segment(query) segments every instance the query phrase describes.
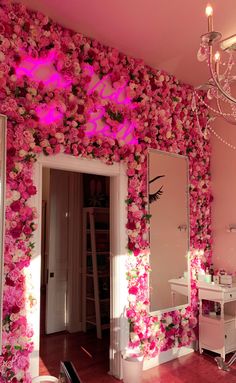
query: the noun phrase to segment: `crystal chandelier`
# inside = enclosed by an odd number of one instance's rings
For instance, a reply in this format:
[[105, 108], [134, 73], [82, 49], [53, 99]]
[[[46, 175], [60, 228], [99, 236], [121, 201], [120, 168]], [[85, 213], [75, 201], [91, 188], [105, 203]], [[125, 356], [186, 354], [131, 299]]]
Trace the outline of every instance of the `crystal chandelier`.
[[[198, 89], [207, 90], [207, 98], [212, 101], [206, 104], [214, 116], [220, 116], [230, 123], [236, 125], [236, 72], [234, 75], [235, 68], [234, 55], [236, 51], [236, 34], [222, 40], [222, 34], [214, 30], [213, 25], [213, 9], [209, 4], [206, 8], [206, 14], [208, 22], [208, 33], [201, 35], [201, 42], [197, 57], [199, 61], [205, 61], [207, 62], [210, 74], [210, 78], [206, 84], [197, 88]], [[200, 97], [198, 92], [196, 91], [197, 97]]]

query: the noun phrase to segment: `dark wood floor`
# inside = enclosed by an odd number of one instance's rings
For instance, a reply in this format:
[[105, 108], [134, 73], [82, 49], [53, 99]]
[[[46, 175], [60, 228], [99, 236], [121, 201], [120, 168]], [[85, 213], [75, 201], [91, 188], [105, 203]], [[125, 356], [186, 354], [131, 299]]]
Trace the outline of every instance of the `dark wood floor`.
[[86, 333], [80, 332], [72, 334], [65, 332], [57, 333], [49, 335], [45, 335], [46, 292], [46, 288], [44, 285], [41, 289], [41, 300], [40, 323], [40, 375], [52, 375], [58, 377], [60, 369], [60, 361], [67, 360], [71, 361], [78, 371], [80, 376], [84, 383], [89, 382], [105, 383], [118, 382], [118, 380], [108, 375], [109, 367], [109, 330], [103, 331], [103, 339], [101, 340], [97, 339], [95, 329], [91, 330]]
[[117, 380], [109, 376], [107, 373], [109, 369], [109, 333], [104, 333], [102, 340], [97, 339], [94, 330], [87, 333], [74, 333], [76, 334], [62, 333], [55, 334], [44, 336], [46, 335], [41, 336], [40, 349], [40, 374], [43, 375], [49, 374], [50, 375], [58, 376], [59, 372], [60, 360], [70, 360], [75, 366], [83, 382], [117, 382]]
[[[83, 383], [110, 383], [119, 382], [118, 380], [108, 375], [109, 365], [109, 332], [103, 332], [103, 340], [97, 340], [95, 331], [91, 331], [86, 334], [82, 332], [73, 334], [66, 333], [66, 332], [49, 335], [44, 335], [45, 331], [45, 294], [43, 293], [41, 297], [41, 330], [40, 353], [40, 375], [50, 375], [59, 376], [60, 360], [68, 360], [72, 361], [78, 371]], [[232, 366], [230, 372], [225, 372], [217, 369], [213, 356], [205, 354], [192, 353], [187, 356], [182, 357], [161, 365], [150, 370], [143, 372], [143, 376], [142, 383], [236, 383], [236, 362]]]
[[[108, 363], [109, 357], [108, 352], [109, 334], [105, 334], [104, 340], [97, 340], [94, 332], [90, 332], [86, 334], [82, 333], [72, 334], [62, 333], [41, 337], [41, 348], [40, 373], [44, 375], [48, 374], [58, 376], [60, 360], [69, 360], [73, 362], [78, 371], [83, 383], [111, 383], [118, 382], [118, 380], [108, 375]], [[232, 367], [230, 372], [225, 372], [217, 369], [217, 367], [212, 356], [208, 355], [200, 355], [196, 352], [164, 364], [147, 371], [143, 371], [143, 376], [142, 383], [236, 383], [236, 363]]]

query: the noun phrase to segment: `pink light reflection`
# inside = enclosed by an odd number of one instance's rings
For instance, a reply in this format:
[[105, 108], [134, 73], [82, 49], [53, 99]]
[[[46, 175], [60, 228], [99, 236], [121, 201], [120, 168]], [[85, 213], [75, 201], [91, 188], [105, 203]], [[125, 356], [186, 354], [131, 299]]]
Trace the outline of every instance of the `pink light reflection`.
[[36, 110], [39, 120], [41, 124], [46, 125], [62, 120], [64, 114], [57, 110], [55, 106], [49, 106], [44, 104], [44, 105], [37, 107]]
[[131, 98], [125, 96], [125, 89], [127, 85], [127, 82], [121, 86], [117, 88], [113, 88], [110, 79], [110, 75], [103, 76], [101, 79], [95, 74], [93, 67], [89, 65], [85, 65], [84, 68], [88, 73], [88, 75], [92, 77], [90, 84], [89, 82], [88, 91], [88, 95], [90, 95], [94, 92], [97, 91], [100, 97], [105, 100], [110, 100], [115, 102], [116, 104], [121, 105], [129, 105], [130, 109], [134, 109], [136, 106], [132, 104], [132, 102]]
[[118, 139], [120, 143], [125, 144], [137, 144], [138, 140], [134, 136], [135, 125], [127, 120], [117, 126], [117, 132], [112, 131], [110, 126], [105, 124], [101, 119], [104, 115], [104, 108], [100, 107], [96, 113], [92, 113], [90, 119], [86, 125], [86, 129], [85, 134], [89, 137], [96, 136], [94, 135], [101, 134], [114, 139]]
[[[90, 137], [98, 134], [102, 134], [106, 136], [118, 139], [120, 143], [125, 144], [137, 144], [138, 140], [134, 137], [135, 125], [127, 120], [122, 123], [118, 125], [116, 133], [112, 131], [110, 126], [105, 124], [102, 120], [105, 113], [105, 110], [103, 106], [99, 106], [96, 113], [91, 113], [91, 117], [86, 125], [86, 129], [85, 134]], [[90, 95], [96, 91], [102, 99], [107, 100], [113, 101], [119, 105], [127, 105], [130, 110], [134, 109], [137, 105], [132, 104], [132, 100], [128, 97], [127, 98], [125, 90], [127, 83], [117, 88], [113, 88], [112, 85], [109, 74], [105, 76], [101, 79], [96, 74], [92, 66], [85, 64], [83, 69], [90, 77], [91, 75], [91, 80], [88, 86], [88, 95]]]
[[57, 89], [66, 88], [71, 82], [65, 79], [64, 79], [62, 75], [56, 70], [53, 64], [55, 60], [55, 55], [52, 51], [47, 58], [39, 58], [25, 57], [21, 62], [17, 68], [16, 66], [16, 73], [17, 77], [21, 77], [25, 75], [33, 80], [37, 82], [42, 82], [48, 87], [52, 89], [59, 88]]

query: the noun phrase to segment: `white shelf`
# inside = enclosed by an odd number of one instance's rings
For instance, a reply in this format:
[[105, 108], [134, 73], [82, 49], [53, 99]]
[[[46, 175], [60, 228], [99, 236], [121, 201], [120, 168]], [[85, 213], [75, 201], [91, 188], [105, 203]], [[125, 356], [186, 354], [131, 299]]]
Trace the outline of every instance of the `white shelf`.
[[[110, 299], [108, 298], [100, 298], [100, 303], [109, 303]], [[94, 302], [95, 300], [95, 298], [93, 297], [87, 296], [86, 299]]]
[[[225, 355], [236, 350], [236, 284], [231, 287], [218, 285], [212, 283], [210, 284], [198, 281], [197, 286], [199, 289], [200, 313], [199, 318], [199, 345], [200, 353], [202, 353], [204, 349], [212, 351], [221, 355], [225, 361]], [[218, 302], [220, 306], [220, 315], [216, 315], [215, 313], [203, 314], [203, 300], [206, 301]]]
[[235, 316], [227, 314], [224, 314], [224, 317], [219, 316], [221, 315], [217, 315], [214, 313], [208, 313], [210, 314], [206, 314], [200, 315], [199, 320], [201, 317], [201, 320], [218, 321], [222, 321], [223, 319], [224, 323], [226, 323], [231, 322], [236, 320]]
[[[109, 229], [96, 229], [95, 227], [96, 234], [109, 233]], [[91, 229], [86, 229], [87, 234], [90, 234], [91, 233]]]
[[[96, 327], [96, 317], [92, 316], [91, 316], [87, 318], [86, 322], [89, 324], [95, 325]], [[103, 323], [105, 324], [101, 324], [101, 329], [108, 329], [110, 328], [110, 324], [108, 323]]]
[[[108, 251], [97, 251], [96, 254], [99, 255], [103, 255], [110, 254], [110, 253], [109, 249]], [[92, 251], [87, 251], [87, 255], [90, 256], [92, 255]]]
[[[83, 260], [82, 264], [83, 286], [83, 295], [82, 293], [83, 301], [83, 331], [86, 331], [88, 323], [96, 326], [97, 334], [97, 338], [102, 339], [102, 330], [108, 326], [108, 325], [102, 323], [102, 318], [104, 311], [107, 313], [107, 317], [109, 317], [109, 310], [107, 311], [107, 307], [104, 303], [109, 304], [110, 300], [109, 298], [100, 298], [104, 295], [107, 296], [101, 289], [101, 283], [107, 284], [107, 279], [110, 275], [109, 270], [105, 270], [106, 264], [109, 268], [110, 257], [109, 242], [109, 235], [103, 236], [102, 234], [109, 234], [109, 228], [97, 228], [99, 224], [108, 227], [109, 221], [109, 208], [83, 208]], [[88, 256], [91, 256], [91, 263], [88, 267], [87, 262]], [[100, 262], [104, 260], [104, 267]], [[97, 213], [101, 213], [100, 217]], [[90, 315], [94, 312], [93, 316]], [[104, 270], [106, 271], [101, 271], [100, 269]], [[104, 283], [102, 280], [104, 277]]]
[[[109, 277], [109, 273], [98, 273], [98, 278], [102, 278]], [[89, 277], [93, 277], [93, 273], [87, 273], [86, 276]]]

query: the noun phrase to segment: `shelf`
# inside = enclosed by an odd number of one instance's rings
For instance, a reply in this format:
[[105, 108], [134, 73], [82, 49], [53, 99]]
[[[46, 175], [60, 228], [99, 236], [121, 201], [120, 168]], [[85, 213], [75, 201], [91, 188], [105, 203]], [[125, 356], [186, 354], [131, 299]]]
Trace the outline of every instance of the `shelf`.
[[216, 315], [215, 313], [212, 313], [208, 314], [200, 315], [200, 318], [204, 320], [215, 321], [223, 321], [225, 323], [231, 322], [236, 320], [235, 316], [227, 314], [224, 314], [224, 316], [222, 319], [221, 315]]
[[[105, 233], [106, 234], [110, 232], [110, 231], [109, 227], [108, 229], [96, 229], [95, 227], [96, 234], [100, 234]], [[91, 230], [90, 229], [86, 229], [86, 233], [89, 234], [90, 234]]]
[[[236, 350], [236, 318], [235, 314], [236, 294], [236, 286], [229, 287], [225, 286], [204, 283], [198, 281], [197, 286], [199, 290], [200, 313], [199, 318], [199, 349], [201, 354], [205, 348], [206, 349], [221, 355], [224, 361], [228, 353]], [[220, 307], [221, 314], [217, 316], [215, 312], [211, 312], [208, 314], [204, 314], [204, 308], [205, 302], [203, 301], [208, 301], [207, 305], [210, 309], [215, 301], [218, 303]]]
[[[99, 255], [108, 255], [108, 253], [110, 257], [110, 251], [108, 250], [106, 251], [96, 251], [96, 254]], [[87, 255], [90, 256], [92, 255], [92, 251], [87, 251]]]
[[[93, 316], [89, 317], [88, 316], [86, 322], [88, 323], [96, 326], [96, 318]], [[108, 323], [103, 323], [102, 325], [101, 323], [101, 327], [102, 329], [106, 329], [110, 328], [110, 324]]]
[[111, 256], [110, 249], [110, 235], [109, 214], [103, 214], [105, 213], [109, 213], [109, 208], [94, 208], [91, 207], [83, 209], [83, 259], [82, 263], [83, 277], [83, 316], [82, 320], [83, 324], [83, 330], [86, 331], [86, 323], [96, 326], [98, 338], [102, 338], [102, 330], [109, 327], [110, 310], [109, 311], [110, 295], [110, 260]]
[[[109, 277], [110, 275], [110, 273], [106, 272], [108, 273], [98, 273], [98, 278], [100, 278]], [[89, 277], [93, 277], [93, 274], [91, 273], [87, 273], [86, 276]]]
[[89, 211], [96, 210], [96, 212], [100, 212], [109, 214], [109, 208], [107, 207], [99, 207], [93, 206], [95, 207], [91, 206], [86, 206], [88, 207], [84, 207], [85, 212], [86, 211]]
[[[109, 303], [110, 302], [110, 298], [101, 298], [100, 301], [102, 303]], [[87, 296], [86, 299], [91, 301], [95, 302], [95, 298], [93, 297], [91, 297]]]

